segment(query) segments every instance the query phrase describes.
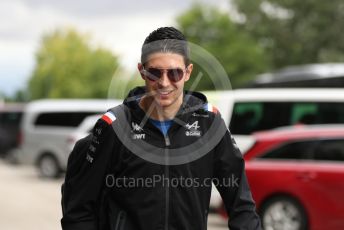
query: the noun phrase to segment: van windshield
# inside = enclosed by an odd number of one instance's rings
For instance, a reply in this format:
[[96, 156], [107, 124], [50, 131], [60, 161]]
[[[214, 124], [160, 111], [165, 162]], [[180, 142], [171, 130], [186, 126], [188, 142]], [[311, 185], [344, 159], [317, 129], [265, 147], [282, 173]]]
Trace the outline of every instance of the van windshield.
[[344, 123], [344, 103], [306, 102], [236, 102], [234, 106], [232, 118], [229, 126], [231, 133], [247, 135], [256, 131], [267, 130], [283, 126], [288, 126], [298, 124], [329, 124]]

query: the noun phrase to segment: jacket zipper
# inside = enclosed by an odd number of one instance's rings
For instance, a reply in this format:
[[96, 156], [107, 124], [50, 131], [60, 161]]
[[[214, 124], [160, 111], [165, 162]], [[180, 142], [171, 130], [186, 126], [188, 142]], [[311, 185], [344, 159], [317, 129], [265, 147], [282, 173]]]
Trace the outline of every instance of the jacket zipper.
[[[168, 158], [169, 160], [168, 153], [168, 148], [170, 145], [170, 140], [167, 134], [165, 136], [164, 134], [165, 142], [165, 164], [165, 174], [166, 178], [169, 178], [169, 169]], [[169, 220], [169, 194], [169, 185], [165, 186], [165, 193], [166, 197], [165, 204], [166, 209], [165, 212], [165, 230], [168, 230], [169, 226], [168, 224]], [[169, 184], [169, 181], [168, 182]]]
[[204, 229], [207, 230], [208, 216], [208, 212], [207, 208], [204, 212], [204, 216], [205, 214], [204, 219], [204, 223], [205, 221], [204, 225]]
[[120, 211], [117, 216], [117, 222], [116, 220], [115, 230], [123, 230], [124, 228], [125, 221], [126, 215], [127, 214], [123, 211]]

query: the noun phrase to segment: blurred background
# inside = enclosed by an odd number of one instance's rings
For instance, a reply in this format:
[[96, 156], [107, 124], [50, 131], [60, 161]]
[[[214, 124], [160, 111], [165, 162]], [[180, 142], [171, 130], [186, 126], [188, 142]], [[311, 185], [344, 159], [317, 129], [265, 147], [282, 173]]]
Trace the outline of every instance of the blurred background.
[[[215, 93], [215, 84], [199, 63], [195, 63], [194, 73], [204, 73], [203, 79], [197, 84], [195, 89], [205, 92], [212, 102], [218, 107], [245, 157], [249, 182], [260, 214], [266, 229], [344, 229], [344, 198], [340, 198], [344, 191], [344, 126], [344, 91], [344, 33], [344, 2], [340, 0], [325, 1], [303, 0], [221, 0], [119, 1], [101, 0], [95, 1], [1, 0], [0, 8], [0, 177], [3, 184], [0, 188], [0, 229], [59, 229], [60, 209], [60, 188], [69, 153], [76, 140], [88, 134], [101, 113], [119, 103], [128, 90], [143, 83], [136, 69], [143, 41], [150, 32], [162, 26], [173, 26], [181, 30], [189, 41], [203, 48], [217, 59], [230, 79], [231, 88]], [[227, 215], [218, 194], [212, 196], [209, 229], [226, 229]], [[271, 184], [266, 181], [279, 181], [275, 178], [287, 178], [279, 184]], [[194, 83], [191, 79], [187, 87]]]

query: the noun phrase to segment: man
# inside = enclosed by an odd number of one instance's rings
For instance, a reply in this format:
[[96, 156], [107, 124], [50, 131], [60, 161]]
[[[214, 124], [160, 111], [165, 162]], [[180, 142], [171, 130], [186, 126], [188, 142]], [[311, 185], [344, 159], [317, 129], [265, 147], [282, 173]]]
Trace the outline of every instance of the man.
[[[260, 223], [246, 178], [243, 159], [223, 121], [214, 108], [208, 104], [205, 96], [200, 93], [184, 91], [184, 83], [190, 79], [193, 67], [189, 57], [188, 46], [183, 33], [172, 27], [163, 27], [152, 32], [146, 39], [142, 48], [141, 63], [138, 64], [138, 69], [145, 83], [145, 87], [138, 87], [132, 90], [124, 101], [122, 108], [108, 111], [95, 125], [93, 134], [77, 143], [70, 157], [64, 186], [62, 203], [63, 209], [62, 227], [66, 230], [93, 230], [97, 229], [126, 230], [130, 229], [141, 230], [196, 230], [207, 229], [207, 221], [212, 179], [216, 185], [224, 201], [229, 217], [229, 226], [230, 230], [245, 229], [261, 229]], [[78, 152], [86, 152], [86, 156], [75, 154]], [[209, 133], [215, 127], [216, 133]], [[228, 185], [228, 180], [233, 180]]]

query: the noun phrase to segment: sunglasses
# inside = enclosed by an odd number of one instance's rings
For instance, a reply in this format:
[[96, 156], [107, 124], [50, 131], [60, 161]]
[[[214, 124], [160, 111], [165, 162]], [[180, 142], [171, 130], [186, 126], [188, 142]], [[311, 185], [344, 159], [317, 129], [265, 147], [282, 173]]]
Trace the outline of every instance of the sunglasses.
[[178, 68], [164, 69], [156, 68], [150, 67], [152, 68], [143, 69], [141, 73], [150, 80], [152, 81], [156, 81], [163, 77], [164, 72], [167, 72], [167, 76], [171, 82], [177, 82], [181, 80], [184, 76], [185, 72], [185, 70]]

